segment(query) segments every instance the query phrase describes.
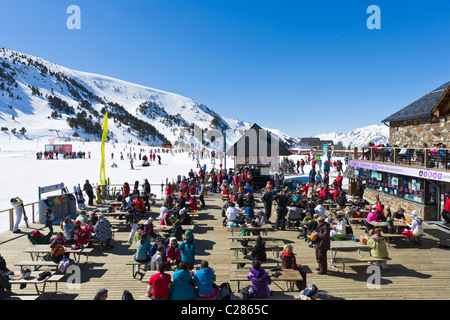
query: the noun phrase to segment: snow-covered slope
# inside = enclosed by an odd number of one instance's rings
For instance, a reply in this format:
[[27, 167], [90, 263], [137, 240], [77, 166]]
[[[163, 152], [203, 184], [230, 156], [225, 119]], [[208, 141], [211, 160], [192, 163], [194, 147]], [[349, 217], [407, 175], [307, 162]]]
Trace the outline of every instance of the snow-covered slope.
[[[182, 136], [186, 137], [195, 125], [204, 130], [222, 130], [230, 128], [234, 131], [222, 117], [205, 105], [186, 97], [104, 76], [69, 69], [52, 63], [41, 58], [0, 47], [0, 119], [3, 129], [19, 131], [25, 127], [25, 137], [31, 139], [47, 136], [55, 136], [55, 132], [49, 132], [49, 129], [58, 130], [59, 136], [73, 136], [76, 131], [81, 138], [99, 139], [101, 135], [101, 124], [104, 114], [108, 111], [110, 139], [120, 142], [141, 142], [145, 144], [161, 145], [166, 138], [173, 144]], [[235, 138], [231, 133], [230, 139]]]
[[360, 147], [367, 146], [368, 142], [372, 142], [375, 144], [381, 144], [388, 143], [389, 139], [389, 128], [384, 125], [371, 125], [364, 127], [360, 128], [344, 133], [338, 133], [336, 132], [325, 134], [316, 135], [322, 140], [333, 140], [334, 144], [341, 142], [345, 148], [349, 147]]

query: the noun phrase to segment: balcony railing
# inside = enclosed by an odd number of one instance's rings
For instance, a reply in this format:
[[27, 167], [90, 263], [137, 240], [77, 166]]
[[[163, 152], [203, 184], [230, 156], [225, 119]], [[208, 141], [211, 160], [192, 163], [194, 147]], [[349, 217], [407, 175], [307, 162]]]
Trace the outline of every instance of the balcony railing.
[[446, 170], [450, 170], [450, 149], [411, 148], [377, 147], [367, 147], [362, 149], [362, 156], [358, 156], [362, 160], [374, 161], [388, 163], [395, 165], [411, 166]]

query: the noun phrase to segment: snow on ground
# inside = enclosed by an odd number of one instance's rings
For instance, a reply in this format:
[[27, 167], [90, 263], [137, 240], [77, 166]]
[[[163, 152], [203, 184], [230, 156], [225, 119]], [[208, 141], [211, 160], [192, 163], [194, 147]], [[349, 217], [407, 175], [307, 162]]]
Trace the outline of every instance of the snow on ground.
[[[81, 188], [87, 178], [92, 184], [98, 184], [100, 180], [101, 142], [84, 142], [78, 141], [66, 142], [72, 144], [72, 150], [76, 152], [81, 151], [86, 152], [86, 159], [68, 159], [48, 160], [36, 160], [36, 151], [44, 151], [45, 144], [49, 144], [48, 138], [42, 138], [38, 140], [20, 140], [3, 133], [0, 136], [0, 163], [2, 182], [0, 186], [0, 211], [11, 208], [10, 199], [17, 196], [21, 198], [25, 204], [38, 200], [38, 187], [64, 183], [72, 193], [74, 185], [80, 184]], [[136, 145], [114, 144], [106, 143], [105, 148], [105, 165], [106, 177], [110, 179], [111, 184], [122, 184], [127, 181], [132, 188], [136, 180], [142, 185], [146, 177], [151, 184], [155, 184], [159, 186], [152, 186], [152, 192], [160, 198], [161, 192], [160, 184], [168, 178], [170, 182], [179, 175], [186, 176], [190, 169], [196, 169], [196, 162], [189, 158], [187, 153], [177, 153], [173, 156], [165, 153], [158, 153], [161, 157], [161, 165], [156, 161], [151, 163], [151, 167], [142, 167], [138, 155], [141, 148], [146, 150], [148, 157], [150, 148]], [[0, 218], [0, 232], [9, 227], [7, 220], [8, 213], [1, 213]], [[137, 153], [137, 159], [134, 163], [135, 170], [131, 169], [130, 161], [125, 154], [132, 151]], [[206, 164], [206, 170], [212, 169], [210, 159], [204, 159], [200, 165]], [[61, 194], [56, 191], [42, 195], [44, 197]], [[120, 160], [120, 151], [124, 154], [124, 160]], [[117, 163], [117, 168], [111, 168], [112, 163]], [[56, 140], [54, 144], [65, 143]], [[88, 152], [91, 152], [91, 158], [88, 160]], [[114, 153], [114, 160], [111, 159], [111, 153]]]
[[[60, 155], [58, 160], [36, 160], [36, 151], [44, 151], [45, 144], [49, 144], [49, 137], [32, 140], [20, 140], [6, 133], [0, 133], [0, 165], [2, 182], [0, 186], [0, 211], [11, 208], [10, 199], [17, 196], [21, 198], [25, 204], [38, 201], [38, 187], [49, 186], [63, 182], [72, 193], [73, 186], [78, 184], [82, 186], [87, 178], [94, 185], [100, 183], [101, 142], [93, 142], [71, 141], [73, 152], [84, 151], [87, 159], [62, 159]], [[139, 154], [140, 149], [144, 149], [148, 155], [151, 148], [143, 146], [105, 143], [105, 151], [106, 177], [110, 179], [111, 184], [121, 185], [127, 181], [132, 187], [135, 181], [139, 181], [140, 186], [146, 177], [152, 185], [152, 192], [159, 198], [161, 194], [161, 183], [165, 183], [167, 177], [170, 182], [177, 179], [177, 175], [186, 176], [190, 169], [196, 170], [196, 162], [185, 153], [160, 153], [162, 165], [158, 165], [156, 161], [151, 163], [151, 167], [142, 167], [138, 157], [134, 164], [135, 169], [131, 170], [130, 161], [126, 156], [127, 152]], [[5, 231], [9, 228], [8, 221], [8, 212], [3, 212], [0, 216], [0, 232]], [[201, 165], [205, 164], [208, 171], [212, 168], [211, 160], [208, 158], [201, 160]], [[304, 156], [295, 155], [290, 157], [294, 162]], [[55, 192], [44, 194], [43, 198], [61, 193]], [[311, 166], [305, 166], [304, 171], [307, 176]], [[330, 182], [338, 175], [332, 172]], [[233, 162], [231, 158], [226, 161], [229, 167]], [[124, 160], [120, 160], [120, 152], [124, 153]], [[117, 163], [117, 168], [111, 168], [112, 163]], [[56, 139], [55, 144], [66, 143]], [[114, 159], [111, 159], [111, 153], [114, 153]], [[92, 154], [88, 160], [88, 152]], [[219, 166], [218, 160], [215, 167]], [[31, 208], [26, 210], [31, 213]]]

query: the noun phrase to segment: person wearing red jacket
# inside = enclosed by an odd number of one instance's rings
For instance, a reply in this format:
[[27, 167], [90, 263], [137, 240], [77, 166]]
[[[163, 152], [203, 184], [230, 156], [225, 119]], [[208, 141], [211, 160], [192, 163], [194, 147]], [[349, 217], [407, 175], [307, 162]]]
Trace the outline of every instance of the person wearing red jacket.
[[446, 200], [444, 208], [441, 214], [441, 215], [445, 222], [445, 224], [449, 224], [450, 222], [450, 192], [446, 192], [445, 194], [446, 196]]
[[126, 181], [123, 186], [123, 198], [125, 199], [130, 193], [130, 187], [128, 183]]
[[337, 178], [336, 176], [336, 182], [339, 188], [339, 190], [342, 190], [342, 187], [343, 177], [339, 171]]
[[338, 189], [334, 189], [334, 192], [333, 190], [332, 194], [334, 201], [336, 201], [338, 196], [340, 195], [340, 191]]
[[179, 263], [181, 262], [181, 253], [178, 247], [178, 243], [176, 238], [172, 237], [171, 239], [170, 237], [170, 246], [167, 251], [166, 255], [168, 266], [169, 269], [171, 266], [175, 266], [177, 268]]
[[82, 228], [81, 227], [81, 222], [78, 220], [76, 220], [73, 227], [72, 232], [73, 239], [77, 242], [78, 245], [85, 245], [86, 243], [85, 234]]
[[190, 206], [191, 212], [196, 212], [198, 209], [198, 204], [197, 200], [195, 196], [193, 196], [190, 200]]
[[172, 190], [170, 183], [165, 189], [165, 195], [168, 196], [172, 195], [173, 191], [173, 188]]
[[136, 205], [136, 210], [140, 213], [141, 213], [145, 212], [146, 208], [144, 203], [141, 197], [140, 196], [136, 196], [136, 200], [134, 201]]

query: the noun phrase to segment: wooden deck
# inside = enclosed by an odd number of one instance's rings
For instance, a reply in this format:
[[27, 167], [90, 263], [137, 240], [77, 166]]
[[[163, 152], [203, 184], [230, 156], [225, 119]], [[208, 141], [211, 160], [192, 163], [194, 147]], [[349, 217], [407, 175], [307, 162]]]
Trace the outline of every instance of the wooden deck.
[[[318, 275], [315, 270], [317, 266], [313, 248], [308, 247], [305, 241], [296, 239], [298, 232], [294, 230], [276, 231], [269, 231], [268, 235], [273, 235], [292, 244], [297, 258], [297, 263], [302, 264], [307, 272], [307, 284], [317, 284], [322, 299], [343, 299], [350, 300], [373, 299], [387, 300], [422, 299], [434, 300], [450, 298], [450, 249], [439, 248], [440, 238], [450, 238], [450, 235], [430, 225], [425, 225], [425, 235], [422, 246], [417, 246], [404, 239], [394, 239], [389, 248], [390, 259], [387, 272], [381, 274], [381, 289], [368, 289], [367, 282], [370, 275], [366, 273], [368, 265], [346, 265], [345, 273], [338, 273], [330, 267], [327, 275]], [[58, 287], [58, 292], [50, 299], [69, 300], [92, 300], [99, 288], [107, 288], [109, 292], [109, 300], [120, 300], [124, 290], [129, 290], [136, 299], [145, 299], [146, 284], [141, 282], [139, 277], [133, 278], [130, 266], [125, 265], [134, 257], [127, 243], [130, 228], [115, 233], [114, 249], [101, 251], [97, 246], [90, 255], [88, 263], [81, 263], [81, 289], [72, 289], [62, 282]], [[218, 283], [229, 282], [230, 270], [234, 270], [235, 266], [230, 264], [233, 254], [229, 247], [231, 233], [222, 225], [221, 208], [223, 202], [219, 194], [208, 194], [206, 201], [207, 209], [201, 212], [196, 222], [195, 237], [197, 246], [196, 267], [204, 258], [215, 269]], [[23, 252], [29, 245], [26, 234], [0, 233], [0, 254], [6, 259], [8, 267], [15, 272], [19, 270], [13, 265], [22, 260], [30, 260], [29, 254]], [[282, 292], [281, 288], [272, 283], [271, 288], [278, 292], [274, 298], [288, 299], [298, 297], [298, 292]], [[15, 289], [14, 294], [36, 294], [32, 285], [24, 289]], [[357, 251], [338, 252], [338, 257], [357, 257]], [[41, 225], [32, 225], [30, 229], [22, 227], [22, 232], [30, 232], [35, 229], [47, 230]], [[353, 228], [356, 236], [362, 235], [363, 231], [359, 226]], [[155, 217], [159, 211], [159, 202], [152, 209]], [[235, 283], [230, 283], [235, 292], [236, 288]], [[55, 232], [60, 230], [55, 225]], [[272, 216], [271, 223], [276, 220]], [[262, 207], [258, 201], [257, 207]], [[254, 198], [259, 199], [258, 194]], [[238, 296], [238, 292], [232, 293]], [[363, 254], [368, 254], [366, 250]]]

